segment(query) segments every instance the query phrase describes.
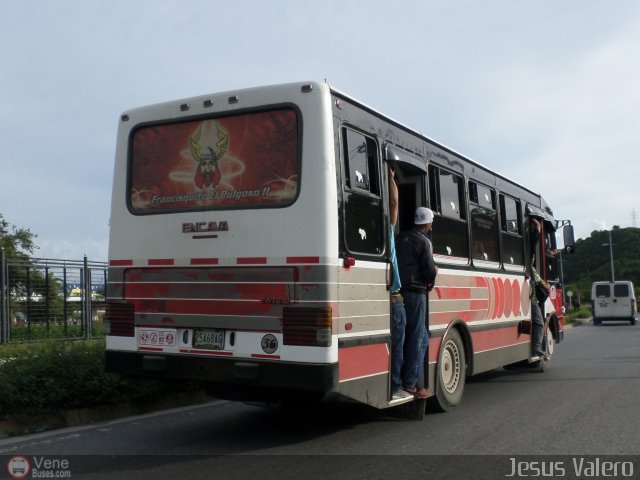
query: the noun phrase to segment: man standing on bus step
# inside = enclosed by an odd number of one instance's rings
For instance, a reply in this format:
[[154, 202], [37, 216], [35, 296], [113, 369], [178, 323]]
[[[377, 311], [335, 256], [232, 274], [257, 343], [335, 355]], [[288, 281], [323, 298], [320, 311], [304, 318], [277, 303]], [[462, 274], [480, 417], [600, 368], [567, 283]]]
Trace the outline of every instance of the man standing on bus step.
[[392, 312], [391, 335], [391, 400], [394, 401], [412, 397], [411, 395], [402, 389], [402, 378], [403, 354], [406, 324], [406, 316], [401, 291], [401, 283], [395, 245], [395, 228], [398, 222], [399, 202], [398, 187], [396, 183], [396, 165], [391, 165], [388, 170], [389, 178], [389, 225], [390, 263], [391, 267], [390, 272], [391, 277], [388, 281]]
[[398, 236], [396, 243], [398, 260], [406, 317], [406, 323], [404, 347], [404, 362], [402, 372], [402, 382], [404, 390], [419, 398], [426, 398], [428, 394], [427, 390], [418, 385], [418, 379], [421, 368], [424, 364], [429, 341], [428, 324], [428, 301], [427, 294], [433, 287], [438, 269], [434, 262], [432, 245], [428, 235], [431, 229], [434, 216], [432, 211], [425, 207], [417, 207], [414, 218], [414, 228]]
[[538, 274], [535, 267], [536, 257], [540, 245], [542, 227], [539, 221], [532, 217], [530, 219], [530, 250], [531, 254], [530, 277], [530, 292], [531, 312], [532, 328], [531, 332], [532, 342], [532, 358], [539, 357], [543, 357], [546, 355], [542, 350], [542, 344], [544, 333], [544, 304], [551, 286]]
[[530, 289], [531, 312], [532, 326], [532, 357], [543, 357], [546, 355], [542, 350], [542, 343], [544, 331], [544, 304], [551, 286], [538, 274], [534, 266], [531, 266]]

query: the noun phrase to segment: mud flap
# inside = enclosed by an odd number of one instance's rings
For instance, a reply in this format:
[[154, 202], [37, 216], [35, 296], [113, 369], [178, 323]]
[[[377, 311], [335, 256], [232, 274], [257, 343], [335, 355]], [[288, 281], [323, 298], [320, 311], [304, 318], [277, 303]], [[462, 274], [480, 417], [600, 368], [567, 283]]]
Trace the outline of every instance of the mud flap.
[[552, 316], [549, 321], [549, 329], [551, 332], [556, 344], [561, 342], [564, 338], [564, 330], [561, 326], [560, 321], [556, 316]]
[[410, 420], [423, 420], [426, 410], [426, 399], [419, 399], [417, 398], [412, 401], [404, 404], [398, 407], [397, 408], [403, 418]]

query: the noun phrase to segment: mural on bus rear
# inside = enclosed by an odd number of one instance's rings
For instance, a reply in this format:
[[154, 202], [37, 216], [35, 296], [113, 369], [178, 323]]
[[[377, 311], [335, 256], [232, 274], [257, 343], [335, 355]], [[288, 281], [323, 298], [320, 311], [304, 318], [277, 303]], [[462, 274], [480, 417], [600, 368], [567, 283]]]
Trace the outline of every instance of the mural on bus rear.
[[285, 206], [293, 202], [298, 193], [299, 160], [297, 115], [293, 109], [279, 109], [270, 111], [251, 113], [178, 123], [147, 126], [135, 130], [131, 141], [129, 175], [129, 206], [133, 213], [145, 213], [226, 208]]

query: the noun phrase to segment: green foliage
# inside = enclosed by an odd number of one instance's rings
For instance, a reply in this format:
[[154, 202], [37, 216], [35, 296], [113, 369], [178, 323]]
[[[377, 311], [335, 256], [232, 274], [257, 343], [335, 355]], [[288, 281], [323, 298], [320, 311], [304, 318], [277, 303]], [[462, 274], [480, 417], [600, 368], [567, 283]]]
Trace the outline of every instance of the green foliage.
[[205, 387], [197, 382], [145, 379], [130, 379], [105, 372], [105, 340], [65, 342], [58, 341], [0, 346], [0, 419], [20, 417], [128, 401], [142, 405], [180, 394], [202, 393]]
[[27, 254], [32, 254], [34, 250], [38, 248], [34, 241], [37, 236], [28, 229], [22, 229], [8, 223], [0, 213], [0, 248], [4, 248], [8, 258], [28, 258]]
[[[11, 342], [31, 341], [35, 341], [51, 339], [60, 339], [83, 338], [85, 334], [81, 325], [70, 324], [51, 324], [47, 327], [44, 323], [29, 325], [23, 324], [17, 326], [13, 326], [11, 332]], [[92, 337], [103, 337], [106, 332], [105, 325], [101, 322], [94, 322], [92, 326]]]
[[579, 319], [587, 319], [592, 317], [590, 306], [582, 306], [575, 312], [570, 306], [570, 308], [566, 316], [568, 323], [572, 323]]
[[[588, 239], [579, 239], [576, 243], [576, 250], [574, 254], [568, 255], [563, 255], [563, 270], [565, 285], [575, 293], [580, 293], [582, 303], [590, 301], [591, 285], [593, 281], [604, 281], [609, 280], [611, 275], [609, 241], [609, 231], [594, 231]], [[615, 280], [628, 280], [633, 282], [636, 289], [636, 294], [640, 293], [640, 228], [622, 228], [614, 227], [611, 233], [611, 242], [613, 246]]]
[[17, 414], [29, 415], [47, 411], [66, 410], [108, 401], [119, 392], [119, 376], [105, 373], [104, 362], [104, 343], [86, 341], [74, 343], [52, 342], [32, 345], [27, 348], [10, 349], [11, 357], [5, 351], [0, 368], [0, 412], [6, 417]]

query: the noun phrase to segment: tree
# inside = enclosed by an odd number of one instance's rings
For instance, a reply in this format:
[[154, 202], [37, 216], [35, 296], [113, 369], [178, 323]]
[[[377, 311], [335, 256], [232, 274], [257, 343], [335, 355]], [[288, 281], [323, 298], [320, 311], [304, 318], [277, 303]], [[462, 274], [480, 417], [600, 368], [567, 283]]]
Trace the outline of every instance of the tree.
[[37, 247], [34, 240], [38, 236], [34, 234], [28, 229], [18, 228], [14, 225], [10, 225], [8, 221], [0, 213], [0, 247], [4, 253], [4, 258], [8, 265], [7, 271], [8, 275], [6, 287], [10, 297], [10, 311], [21, 311], [20, 299], [27, 296], [31, 296], [33, 289], [27, 287], [23, 280], [29, 276], [30, 256]]
[[[592, 281], [610, 280], [610, 268], [609, 231], [593, 231], [588, 239], [579, 239], [576, 243], [576, 250], [574, 254], [563, 256], [564, 280], [566, 285], [582, 292], [582, 299], [590, 298], [591, 286]], [[621, 228], [615, 225], [611, 231], [611, 241], [613, 248], [615, 276], [616, 280], [628, 280], [633, 282], [637, 291], [640, 286], [640, 228]]]
[[18, 228], [14, 225], [10, 225], [4, 218], [0, 212], [0, 248], [4, 248], [5, 252], [6, 258], [16, 258], [25, 259], [29, 258], [29, 254], [33, 254], [34, 250], [38, 248], [34, 240], [37, 236], [28, 229]]

